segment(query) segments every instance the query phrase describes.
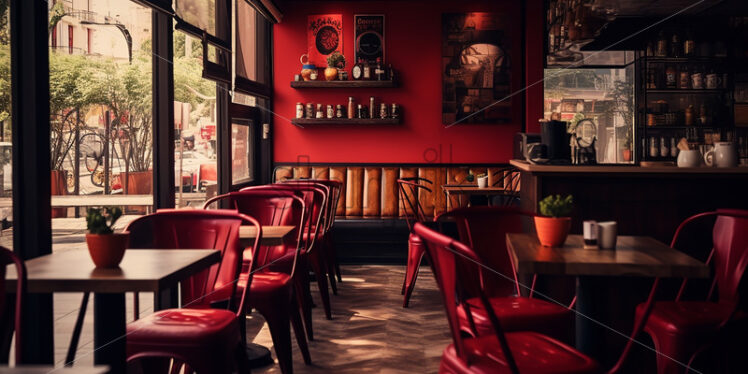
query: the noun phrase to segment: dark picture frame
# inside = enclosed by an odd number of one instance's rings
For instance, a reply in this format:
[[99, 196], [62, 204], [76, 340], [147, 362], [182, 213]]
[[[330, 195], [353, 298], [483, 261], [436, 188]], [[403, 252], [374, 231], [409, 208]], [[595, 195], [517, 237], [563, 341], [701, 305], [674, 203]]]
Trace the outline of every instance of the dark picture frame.
[[512, 58], [516, 52], [515, 40], [511, 35], [515, 28], [508, 13], [492, 13], [474, 12], [472, 13], [446, 13], [442, 15], [442, 72], [443, 94], [442, 121], [444, 125], [467, 123], [498, 124], [511, 123], [515, 121], [515, 112], [513, 105], [512, 90], [517, 86], [512, 67]]
[[354, 51], [355, 51], [353, 64], [358, 62], [359, 57], [363, 58], [366, 63], [376, 63], [377, 57], [381, 58], [381, 63], [385, 63], [385, 15], [381, 14], [356, 14], [354, 17]]

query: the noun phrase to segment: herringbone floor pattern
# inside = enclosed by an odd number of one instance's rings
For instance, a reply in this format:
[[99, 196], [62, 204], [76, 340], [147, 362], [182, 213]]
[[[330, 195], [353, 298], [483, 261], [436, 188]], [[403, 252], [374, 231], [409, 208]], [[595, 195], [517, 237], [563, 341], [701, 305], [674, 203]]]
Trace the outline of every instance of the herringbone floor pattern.
[[[306, 366], [294, 342], [294, 373], [437, 373], [442, 351], [451, 339], [438, 289], [429, 268], [423, 267], [408, 309], [401, 307], [403, 298], [400, 294], [405, 268], [401, 266], [387, 266], [365, 265], [361, 266], [346, 266], [342, 268], [344, 282], [338, 284], [338, 296], [332, 296], [333, 321], [325, 320], [316, 289], [312, 289], [318, 307], [313, 311], [314, 319], [315, 340], [309, 344], [314, 365]], [[259, 344], [271, 347], [272, 341], [267, 327], [261, 317], [248, 321], [248, 338]], [[276, 364], [252, 371], [254, 373], [281, 373]]]
[[[312, 285], [312, 293], [318, 306], [313, 310], [315, 338], [310, 344], [313, 366], [305, 365], [294, 339], [294, 373], [301, 374], [340, 373], [437, 373], [442, 350], [451, 340], [440, 296], [431, 271], [427, 266], [423, 267], [410, 303], [410, 308], [402, 308], [402, 298], [400, 294], [405, 266], [362, 265], [358, 266], [342, 266], [344, 282], [338, 284], [339, 291], [337, 296], [332, 296], [333, 320], [325, 320], [315, 281]], [[82, 295], [58, 293], [54, 295], [55, 319], [55, 352], [57, 366], [62, 366]], [[92, 307], [90, 304], [79, 345], [75, 366], [85, 367], [93, 364], [92, 346], [93, 338]], [[272, 348], [272, 340], [263, 318], [256, 313], [247, 322], [247, 340]], [[141, 316], [152, 314], [152, 294], [142, 293], [140, 300]], [[253, 370], [252, 373], [281, 373], [276, 364]], [[132, 297], [127, 295], [128, 320], [132, 319]]]

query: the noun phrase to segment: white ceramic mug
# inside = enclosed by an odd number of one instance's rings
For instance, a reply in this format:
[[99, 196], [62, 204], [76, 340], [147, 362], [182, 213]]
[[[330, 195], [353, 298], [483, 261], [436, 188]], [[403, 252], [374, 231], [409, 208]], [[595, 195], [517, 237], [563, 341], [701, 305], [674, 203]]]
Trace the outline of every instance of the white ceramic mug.
[[488, 177], [486, 176], [482, 177], [478, 177], [477, 180], [477, 184], [479, 188], [486, 188], [488, 183]]
[[598, 232], [598, 244], [599, 248], [604, 249], [615, 249], [617, 240], [617, 222], [613, 221], [608, 221], [604, 222], [597, 222]]
[[700, 151], [696, 150], [681, 150], [677, 157], [677, 167], [698, 167], [701, 165], [702, 157]]

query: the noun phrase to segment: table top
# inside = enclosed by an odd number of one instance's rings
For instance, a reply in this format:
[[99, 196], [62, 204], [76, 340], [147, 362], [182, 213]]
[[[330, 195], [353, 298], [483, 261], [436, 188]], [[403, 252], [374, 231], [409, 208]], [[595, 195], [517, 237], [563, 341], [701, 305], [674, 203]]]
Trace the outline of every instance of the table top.
[[563, 247], [545, 247], [541, 245], [534, 234], [522, 233], [511, 233], [506, 236], [507, 247], [514, 263], [517, 267], [519, 273], [533, 274], [604, 276], [682, 277], [697, 278], [709, 278], [710, 270], [707, 265], [652, 238], [640, 236], [618, 236], [616, 250], [584, 249], [582, 235], [569, 235]]
[[[262, 226], [262, 233], [261, 244], [270, 246], [283, 244], [284, 241], [295, 227], [293, 226]], [[256, 238], [257, 232], [254, 226], [241, 226], [240, 228], [239, 237], [244, 241], [250, 241]]]
[[441, 185], [444, 191], [449, 194], [502, 194], [506, 193], [505, 187], [489, 187], [481, 188], [475, 185]]
[[633, 165], [550, 165], [532, 164], [526, 161], [520, 160], [510, 160], [511, 165], [525, 172], [537, 173], [596, 174], [606, 175], [607, 174], [707, 174], [711, 175], [718, 174], [748, 174], [748, 167], [719, 168], [715, 167], [692, 167], [688, 168], [672, 166], [661, 166], [645, 167]]
[[[119, 268], [110, 269], [96, 268], [87, 250], [72, 250], [56, 252], [26, 261], [28, 293], [77, 292], [120, 293], [127, 292], [155, 292], [175, 285], [180, 281], [220, 261], [220, 251], [209, 249], [168, 249], [164, 250], [150, 249], [127, 249]], [[14, 266], [8, 265], [6, 289], [14, 290], [16, 274]]]
[[104, 374], [109, 372], [109, 368], [105, 366], [87, 367], [82, 367], [76, 366], [73, 368], [56, 368], [53, 366], [38, 366], [34, 365], [34, 366], [0, 367], [0, 374], [8, 373], [9, 374], [46, 374], [51, 373], [70, 374], [74, 373], [79, 374]]

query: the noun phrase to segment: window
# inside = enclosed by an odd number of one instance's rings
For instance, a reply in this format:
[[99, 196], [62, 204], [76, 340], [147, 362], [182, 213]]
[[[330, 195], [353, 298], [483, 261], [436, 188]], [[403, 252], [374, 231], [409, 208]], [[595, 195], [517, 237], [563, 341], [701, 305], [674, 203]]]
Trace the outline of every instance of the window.
[[10, 8], [9, 4], [0, 16], [0, 203], [0, 245], [13, 249], [13, 238], [11, 224], [13, 220], [12, 191], [12, 129], [11, 82], [12, 78], [11, 73], [10, 30], [9, 18]]
[[[152, 176], [153, 138], [151, 20], [152, 10], [131, 1], [90, 0], [86, 1], [57, 2], [50, 11], [53, 30], [60, 25], [68, 33], [68, 54], [51, 47], [49, 56], [50, 76], [50, 151], [52, 175], [52, 207], [53, 227], [60, 227], [54, 221], [60, 218], [73, 218], [85, 215], [85, 208], [93, 198], [106, 202], [102, 197], [137, 195], [127, 199], [133, 204], [121, 206], [128, 217], [147, 213], [153, 204]], [[72, 207], [59, 205], [57, 195], [75, 195], [80, 197]], [[76, 229], [85, 230], [85, 221], [78, 220]], [[128, 223], [125, 217], [119, 225]]]
[[594, 125], [596, 157], [598, 163], [632, 163], [634, 146], [634, 88], [633, 83], [634, 71], [632, 65], [626, 68], [546, 69], [544, 84], [544, 106], [545, 118], [567, 121], [569, 132], [573, 132], [577, 124]]
[[234, 43], [235, 57], [234, 70], [235, 89], [244, 92], [265, 97], [270, 97], [270, 90], [268, 86], [270, 79], [270, 32], [272, 25], [267, 19], [245, 0], [236, 0], [235, 38]]
[[232, 120], [231, 135], [231, 148], [232, 152], [231, 156], [232, 164], [232, 185], [240, 185], [254, 181], [254, 159], [253, 150], [255, 142], [254, 137], [254, 130], [250, 121], [235, 119]]
[[174, 88], [175, 146], [175, 165], [176, 207], [188, 206], [201, 207], [208, 196], [214, 195], [217, 190], [217, 129], [216, 104], [217, 86], [215, 82], [202, 78], [203, 64], [203, 44], [201, 40], [181, 31], [174, 30]]

